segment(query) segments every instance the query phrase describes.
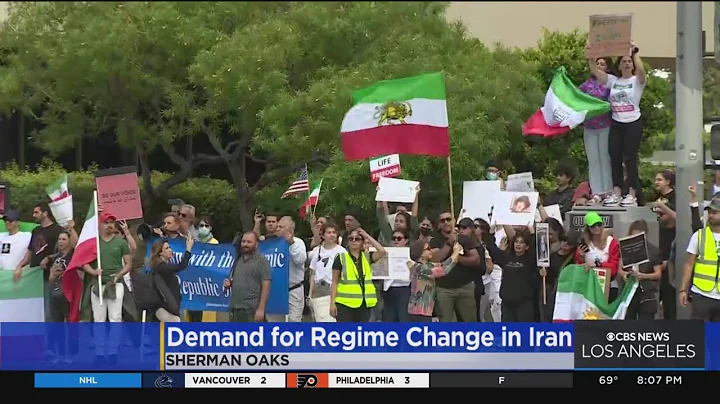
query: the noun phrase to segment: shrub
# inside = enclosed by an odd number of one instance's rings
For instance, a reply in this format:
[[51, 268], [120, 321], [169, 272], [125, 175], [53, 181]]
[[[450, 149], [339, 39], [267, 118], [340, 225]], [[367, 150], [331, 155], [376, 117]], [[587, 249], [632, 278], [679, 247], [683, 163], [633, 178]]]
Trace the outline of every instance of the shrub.
[[[198, 215], [211, 215], [215, 222], [214, 234], [219, 240], [229, 242], [233, 237], [234, 233], [240, 230], [239, 207], [233, 187], [225, 181], [207, 178], [196, 178], [173, 187], [169, 192], [168, 198], [179, 198], [196, 207]], [[32, 207], [40, 201], [49, 201], [44, 188], [51, 182], [67, 172], [57, 165], [43, 165], [34, 171], [22, 170], [16, 165], [8, 165], [0, 170], [0, 179], [11, 183], [11, 201], [14, 208], [19, 211], [22, 221], [32, 221]], [[76, 223], [81, 226], [95, 189], [94, 168], [69, 173], [69, 186], [73, 199]], [[163, 181], [170, 174], [155, 172], [152, 175], [152, 181], [156, 185]], [[151, 217], [146, 213], [145, 220], [153, 224], [159, 221], [159, 217]], [[142, 193], [142, 183], [140, 188]]]

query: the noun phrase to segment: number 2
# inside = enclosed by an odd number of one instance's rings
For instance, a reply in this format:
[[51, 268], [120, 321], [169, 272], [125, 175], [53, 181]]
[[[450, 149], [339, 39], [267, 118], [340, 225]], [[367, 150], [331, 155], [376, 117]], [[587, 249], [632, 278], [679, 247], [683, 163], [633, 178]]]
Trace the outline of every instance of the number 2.
[[266, 377], [262, 376], [264, 377], [261, 377], [261, 384], [266, 384]]
[[409, 384], [410, 382], [410, 377], [405, 377], [405, 384]]

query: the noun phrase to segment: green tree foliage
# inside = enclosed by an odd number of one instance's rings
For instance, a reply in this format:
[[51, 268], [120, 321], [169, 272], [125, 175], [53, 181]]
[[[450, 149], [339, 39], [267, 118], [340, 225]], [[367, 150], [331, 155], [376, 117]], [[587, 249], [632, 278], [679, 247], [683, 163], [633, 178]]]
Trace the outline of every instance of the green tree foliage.
[[714, 66], [709, 68], [705, 69], [703, 77], [703, 94], [704, 108], [703, 115], [706, 117], [716, 117], [720, 116], [720, 68]]
[[[325, 177], [321, 211], [340, 215], [352, 206], [368, 208], [373, 204], [374, 185], [370, 183], [367, 163], [344, 164], [338, 151], [340, 122], [350, 105], [350, 91], [382, 80], [441, 70], [445, 71], [451, 127], [453, 166], [457, 201], [462, 180], [479, 179], [486, 159], [522, 152], [521, 124], [541, 102], [544, 91], [531, 66], [507, 50], [492, 51], [466, 35], [464, 27], [447, 23], [443, 14], [448, 3], [432, 2], [260, 2], [108, 2], [32, 2], [13, 7], [0, 39], [0, 46], [15, 50], [0, 73], [0, 107], [10, 111], [16, 107], [45, 125], [36, 137], [45, 148], [57, 151], [72, 147], [79, 136], [94, 136], [103, 131], [115, 132], [119, 142], [144, 153], [159, 146], [178, 167], [178, 172], [162, 186], [163, 190], [188, 178], [192, 168], [202, 164], [227, 164], [238, 198], [244, 227], [250, 227], [254, 199], [262, 190], [277, 208], [295, 209], [300, 202], [291, 200], [278, 207], [276, 198], [296, 168], [308, 161], [314, 169], [312, 177]], [[447, 204], [446, 162], [442, 159], [406, 157], [402, 164], [407, 177], [424, 181], [423, 203], [429, 205]], [[189, 162], [173, 151], [173, 142], [185, 136], [205, 136], [216, 151], [211, 155], [196, 154]], [[246, 168], [250, 161], [264, 164], [265, 172], [257, 182], [248, 183]], [[327, 168], [312, 162], [331, 163]]]
[[[194, 205], [202, 215], [210, 215], [215, 219], [214, 235], [221, 241], [230, 242], [240, 227], [236, 219], [239, 214], [239, 209], [234, 191], [226, 181], [206, 178], [192, 178], [172, 188], [168, 196], [172, 198], [179, 198]], [[21, 220], [32, 222], [32, 209], [37, 202], [47, 200], [45, 189], [52, 181], [67, 173], [58, 165], [46, 161], [34, 171], [22, 170], [17, 165], [11, 164], [0, 169], [0, 177], [10, 182], [11, 199], [12, 205], [21, 215]], [[74, 217], [79, 230], [87, 213], [87, 209], [92, 200], [95, 185], [94, 168], [69, 173], [69, 185], [73, 195]], [[156, 186], [169, 178], [171, 174], [156, 172], [152, 172], [151, 180]], [[151, 218], [153, 225], [158, 221], [157, 217]]]
[[[590, 75], [585, 54], [587, 34], [577, 30], [571, 33], [565, 33], [545, 31], [535, 48], [526, 50], [521, 53], [524, 59], [535, 63], [539, 74], [548, 88], [556, 70], [561, 66], [565, 66], [569, 77], [578, 85], [585, 81]], [[538, 176], [546, 175], [551, 176], [556, 162], [566, 160], [577, 164], [580, 177], [587, 178], [587, 164], [582, 137], [582, 125], [561, 138], [543, 139], [529, 139], [524, 152], [531, 170]], [[658, 150], [659, 143], [658, 139], [674, 130], [674, 115], [670, 105], [671, 81], [648, 74], [648, 83], [641, 102], [641, 108], [645, 122], [644, 139], [641, 149], [642, 156], [649, 156], [653, 151]], [[651, 71], [651, 66], [644, 64], [647, 72]], [[524, 162], [518, 156], [513, 160]]]

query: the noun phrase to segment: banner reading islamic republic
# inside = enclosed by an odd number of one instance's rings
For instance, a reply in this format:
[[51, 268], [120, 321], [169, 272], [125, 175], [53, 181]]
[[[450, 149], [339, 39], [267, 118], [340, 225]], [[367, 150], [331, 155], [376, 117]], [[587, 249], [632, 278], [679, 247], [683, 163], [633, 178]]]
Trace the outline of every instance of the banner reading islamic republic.
[[[184, 270], [178, 273], [176, 277], [180, 285], [182, 298], [181, 309], [197, 311], [212, 311], [221, 312], [229, 310], [230, 296], [231, 291], [223, 288], [223, 281], [229, 277], [234, 266], [236, 257], [236, 248], [231, 244], [207, 244], [198, 242], [193, 247], [189, 266]], [[259, 251], [268, 259], [271, 268], [272, 278], [270, 294], [266, 308], [266, 314], [288, 314], [289, 262], [289, 246], [286, 240], [277, 238], [260, 242]], [[167, 241], [174, 253], [173, 263], [179, 263], [185, 250], [185, 241], [181, 239], [171, 239]], [[149, 257], [152, 246], [158, 239], [153, 239], [147, 246], [146, 257]]]

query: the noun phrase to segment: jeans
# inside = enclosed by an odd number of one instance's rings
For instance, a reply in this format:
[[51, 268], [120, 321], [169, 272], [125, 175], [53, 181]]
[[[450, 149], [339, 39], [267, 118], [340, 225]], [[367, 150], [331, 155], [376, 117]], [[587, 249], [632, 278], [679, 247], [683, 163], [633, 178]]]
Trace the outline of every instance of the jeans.
[[627, 123], [612, 122], [609, 135], [609, 143], [608, 148], [611, 161], [611, 169], [613, 186], [622, 188], [623, 184], [623, 162], [627, 172], [628, 187], [636, 191], [639, 189], [639, 178], [638, 155], [643, 133], [643, 122], [641, 118], [634, 122]]
[[602, 194], [612, 192], [613, 184], [611, 170], [611, 161], [609, 151], [609, 139], [610, 127], [600, 129], [594, 129], [584, 128], [584, 143], [586, 155], [588, 163], [588, 170], [590, 186], [593, 194]]
[[436, 293], [437, 307], [439, 310], [439, 316], [440, 322], [453, 322], [454, 317], [457, 316], [457, 322], [477, 322], [477, 311], [475, 299], [475, 290], [474, 283], [471, 282], [461, 287], [454, 289], [447, 289], [438, 287]]
[[410, 295], [410, 286], [394, 287], [391, 286], [387, 291], [383, 293], [382, 322], [409, 322], [408, 306]]

